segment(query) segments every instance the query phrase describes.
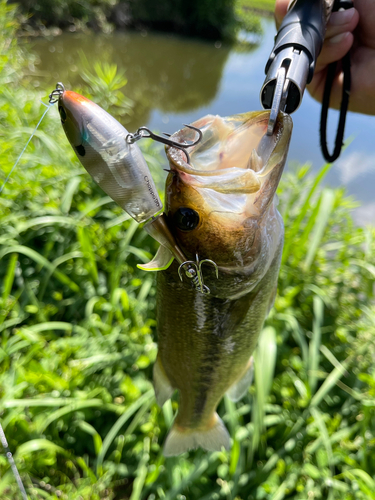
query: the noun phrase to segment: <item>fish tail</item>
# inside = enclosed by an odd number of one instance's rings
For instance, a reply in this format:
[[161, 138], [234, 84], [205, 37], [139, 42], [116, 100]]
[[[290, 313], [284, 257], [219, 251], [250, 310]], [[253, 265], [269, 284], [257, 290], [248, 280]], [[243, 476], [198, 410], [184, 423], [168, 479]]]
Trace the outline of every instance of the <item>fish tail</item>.
[[223, 446], [227, 451], [230, 447], [230, 436], [223, 422], [216, 412], [215, 412], [211, 418], [209, 426], [205, 429], [191, 429], [182, 427], [175, 423], [174, 423], [165, 443], [163, 452], [165, 457], [178, 455], [192, 449], [200, 447], [208, 451], [220, 451]]

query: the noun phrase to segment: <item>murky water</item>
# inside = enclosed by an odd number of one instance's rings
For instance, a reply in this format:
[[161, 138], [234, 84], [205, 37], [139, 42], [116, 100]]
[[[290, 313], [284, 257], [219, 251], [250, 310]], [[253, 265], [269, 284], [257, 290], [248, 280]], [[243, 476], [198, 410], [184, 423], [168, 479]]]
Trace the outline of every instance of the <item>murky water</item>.
[[[93, 67], [98, 61], [118, 64], [118, 68], [125, 71], [128, 83], [122, 91], [135, 102], [132, 116], [124, 118], [123, 123], [131, 132], [143, 124], [155, 130], [172, 133], [181, 127], [183, 123], [189, 123], [209, 113], [223, 116], [260, 109], [259, 92], [264, 79], [264, 67], [273, 45], [274, 27], [272, 20], [263, 20], [264, 34], [259, 45], [246, 52], [237, 51], [223, 45], [179, 38], [175, 36], [145, 33], [116, 33], [112, 35], [88, 35], [66, 34], [50, 40], [40, 39], [31, 42], [40, 62], [37, 66], [34, 81], [48, 93], [59, 80], [68, 88], [73, 89], [83, 84], [80, 74], [82, 53]], [[354, 212], [355, 219], [362, 224], [375, 223], [375, 162], [373, 158], [375, 150], [374, 134], [375, 130], [375, 118], [349, 112], [345, 137], [353, 139], [327, 177], [326, 183], [332, 186], [344, 185], [347, 191], [361, 202], [362, 206]], [[293, 115], [294, 129], [289, 156], [289, 164], [311, 162], [314, 170], [318, 170], [324, 162], [319, 145], [320, 104], [316, 102], [306, 93], [300, 109]], [[331, 111], [329, 129], [331, 150], [338, 114]]]

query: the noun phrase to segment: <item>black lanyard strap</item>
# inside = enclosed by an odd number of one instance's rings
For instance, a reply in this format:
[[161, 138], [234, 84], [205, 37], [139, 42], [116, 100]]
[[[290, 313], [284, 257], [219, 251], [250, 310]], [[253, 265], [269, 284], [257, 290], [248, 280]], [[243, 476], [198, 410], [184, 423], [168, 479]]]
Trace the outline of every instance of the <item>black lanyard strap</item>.
[[[332, 155], [329, 153], [327, 143], [327, 126], [328, 112], [331, 92], [337, 68], [337, 62], [331, 63], [328, 67], [321, 112], [320, 131], [320, 142], [323, 155], [326, 161], [332, 163], [339, 157], [343, 146], [343, 140], [351, 86], [351, 74], [350, 51], [342, 58], [341, 62], [343, 74], [343, 87], [338, 126], [336, 135], [334, 151]], [[337, 11], [341, 8], [346, 10], [353, 7], [353, 2], [350, 0], [335, 0], [333, 11]]]

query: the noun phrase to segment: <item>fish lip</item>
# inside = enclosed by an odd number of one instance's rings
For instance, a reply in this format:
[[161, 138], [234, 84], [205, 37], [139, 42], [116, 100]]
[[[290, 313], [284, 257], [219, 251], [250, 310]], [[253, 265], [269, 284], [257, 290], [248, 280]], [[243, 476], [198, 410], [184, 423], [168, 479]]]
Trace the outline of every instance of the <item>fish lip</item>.
[[[205, 171], [196, 169], [186, 161], [187, 157], [183, 150], [168, 146], [170, 147], [166, 147], [166, 152], [172, 171], [198, 176], [211, 176], [224, 175], [233, 171], [233, 167], [225, 169], [220, 169]], [[274, 134], [279, 135], [273, 148], [266, 159], [261, 156], [265, 166], [277, 150], [287, 151], [287, 146], [292, 132], [293, 124], [291, 116], [283, 112], [280, 112], [276, 123]], [[254, 124], [263, 121], [269, 121], [270, 111], [264, 110], [259, 113], [254, 119]], [[179, 142], [183, 140], [182, 134], [186, 127], [184, 127], [173, 134], [171, 137]], [[257, 176], [261, 177], [265, 175], [263, 167], [259, 172], [256, 172]], [[198, 126], [202, 119], [193, 123], [194, 126]], [[268, 175], [273, 168], [266, 168]], [[194, 152], [194, 146], [188, 153]], [[282, 129], [280, 134], [281, 127]]]

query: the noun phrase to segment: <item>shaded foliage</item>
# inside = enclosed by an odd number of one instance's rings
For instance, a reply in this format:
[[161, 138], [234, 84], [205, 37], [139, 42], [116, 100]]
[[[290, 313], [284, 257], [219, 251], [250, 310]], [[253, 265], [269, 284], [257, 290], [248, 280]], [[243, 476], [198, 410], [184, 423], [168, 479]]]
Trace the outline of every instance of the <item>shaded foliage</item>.
[[230, 30], [235, 21], [234, 12], [235, 0], [192, 0], [188, 2], [184, 0], [161, 0], [156, 3], [151, 0], [130, 0], [130, 7], [131, 16], [134, 23], [141, 23], [152, 28], [161, 29], [165, 31], [170, 31], [179, 32], [186, 35], [198, 36], [203, 38], [216, 39], [221, 39], [227, 30]]
[[18, 0], [19, 11], [22, 17], [23, 28], [30, 33], [36, 28], [38, 33], [43, 33], [48, 28], [57, 26], [62, 29], [81, 30], [88, 27], [98, 31], [110, 32], [114, 28], [152, 29], [178, 33], [183, 35], [208, 39], [234, 41], [239, 30], [258, 33], [262, 30], [258, 18], [248, 10], [241, 0], [193, 0], [189, 2], [182, 0], [161, 0], [157, 2], [150, 0], [85, 0], [78, 2], [70, 0]]

